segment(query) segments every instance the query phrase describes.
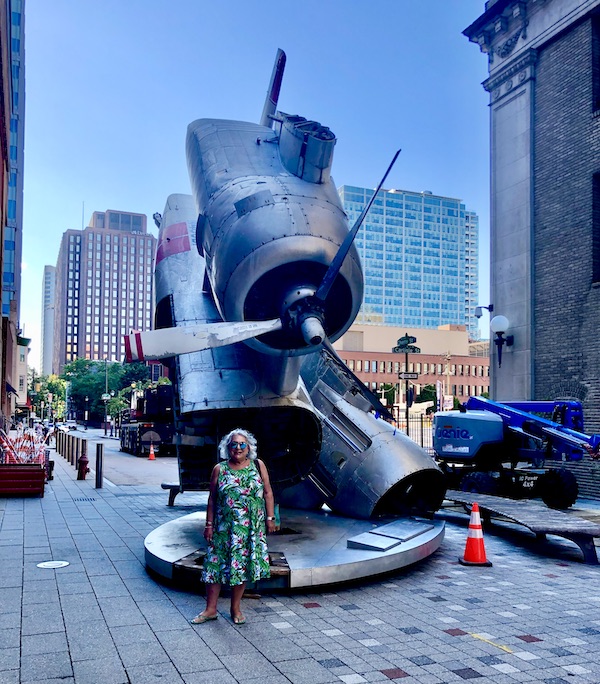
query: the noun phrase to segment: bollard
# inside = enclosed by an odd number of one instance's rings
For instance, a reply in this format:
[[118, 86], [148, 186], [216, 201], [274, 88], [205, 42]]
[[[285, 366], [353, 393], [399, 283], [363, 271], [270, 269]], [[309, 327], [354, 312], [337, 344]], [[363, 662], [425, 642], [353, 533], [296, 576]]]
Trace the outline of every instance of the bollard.
[[95, 469], [96, 473], [95, 478], [96, 476], [95, 488], [103, 488], [103, 449], [104, 445], [101, 443], [96, 443], [96, 467]]
[[80, 450], [81, 441], [79, 438], [75, 438], [74, 459], [74, 465], [77, 470], [79, 466]]

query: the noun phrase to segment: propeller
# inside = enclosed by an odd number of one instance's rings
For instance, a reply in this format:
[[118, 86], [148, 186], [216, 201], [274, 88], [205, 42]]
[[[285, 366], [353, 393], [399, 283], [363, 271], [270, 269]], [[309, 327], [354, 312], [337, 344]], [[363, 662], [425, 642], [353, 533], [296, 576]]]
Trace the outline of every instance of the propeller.
[[125, 336], [125, 350], [126, 362], [130, 362], [162, 359], [186, 353], [195, 352], [237, 343], [247, 339], [281, 329], [282, 325], [280, 318], [271, 320], [255, 322], [219, 322], [186, 327], [164, 328], [145, 332], [135, 331]]
[[320, 345], [331, 346], [324, 328], [324, 303], [363, 222], [402, 150], [398, 149], [378, 186], [339, 248], [317, 289], [313, 293], [299, 299], [289, 306], [283, 315], [284, 323], [280, 318], [263, 321], [218, 322], [185, 327], [166, 328], [143, 332], [135, 331], [125, 336], [125, 354], [127, 362], [162, 359], [182, 354], [200, 351], [232, 344], [280, 330], [285, 326], [299, 331], [306, 344], [315, 348]]
[[351, 230], [347, 235], [335, 256], [315, 294], [316, 298], [322, 301], [325, 300], [339, 272], [357, 234], [379, 192], [395, 163], [402, 149], [399, 149], [395, 154], [389, 166], [367, 205], [363, 209]]
[[324, 326], [325, 301], [341, 269], [345, 259], [356, 237], [359, 230], [397, 159], [402, 150], [398, 149], [395, 154], [379, 184], [350, 231], [349, 231], [333, 259], [317, 289], [310, 296], [300, 299], [291, 306], [284, 315], [284, 321], [294, 320], [308, 346], [317, 346], [328, 341]]

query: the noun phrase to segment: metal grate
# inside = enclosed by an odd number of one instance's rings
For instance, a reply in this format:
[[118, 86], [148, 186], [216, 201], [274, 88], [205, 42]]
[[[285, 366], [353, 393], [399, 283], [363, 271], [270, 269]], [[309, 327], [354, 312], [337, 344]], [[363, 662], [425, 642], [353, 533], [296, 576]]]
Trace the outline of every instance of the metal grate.
[[117, 493], [113, 495], [117, 498], [122, 497], [137, 497], [158, 496], [162, 497], [164, 496], [162, 492], [137, 493], [130, 493], [124, 492], [126, 493]]
[[85, 498], [74, 498], [73, 501], [76, 502], [94, 502], [97, 500], [94, 498], [87, 498], [83, 497]]

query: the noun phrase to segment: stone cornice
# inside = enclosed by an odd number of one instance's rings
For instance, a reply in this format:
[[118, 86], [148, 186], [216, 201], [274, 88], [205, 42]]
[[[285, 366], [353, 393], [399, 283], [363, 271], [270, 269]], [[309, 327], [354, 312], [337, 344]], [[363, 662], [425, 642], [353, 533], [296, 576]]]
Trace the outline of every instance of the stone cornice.
[[505, 91], [508, 85], [508, 90], [512, 89], [516, 77], [518, 83], [522, 83], [530, 78], [534, 76], [534, 69], [537, 59], [537, 50], [530, 48], [520, 55], [512, 62], [508, 65], [502, 68], [499, 73], [495, 74], [482, 83], [485, 90], [491, 93], [496, 93], [497, 98], [499, 95], [498, 91], [503, 88]]
[[[526, 39], [528, 22], [527, 13], [527, 0], [498, 0], [481, 17], [463, 32], [471, 41], [479, 44], [481, 51], [488, 54], [489, 64], [492, 65], [496, 56], [503, 59], [510, 55], [520, 38]], [[504, 37], [509, 31], [513, 31], [509, 38]]]

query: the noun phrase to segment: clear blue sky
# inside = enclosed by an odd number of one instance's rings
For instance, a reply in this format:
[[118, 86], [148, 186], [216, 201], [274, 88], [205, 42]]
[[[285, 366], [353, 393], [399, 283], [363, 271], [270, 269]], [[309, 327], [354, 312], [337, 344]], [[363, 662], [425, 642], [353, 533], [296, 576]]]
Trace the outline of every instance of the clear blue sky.
[[162, 211], [168, 194], [189, 191], [184, 145], [187, 124], [197, 118], [212, 117], [259, 121], [277, 47], [286, 50], [288, 60], [279, 103], [281, 110], [317, 120], [331, 128], [338, 138], [333, 165], [334, 183], [375, 187], [397, 147], [403, 151], [385, 186], [459, 197], [480, 216], [480, 303], [487, 304], [489, 287], [489, 137], [488, 97], [481, 85], [487, 74], [487, 58], [460, 33], [484, 11], [484, 0], [316, 0], [292, 1], [230, 0], [222, 3], [206, 0], [26, 0], [26, 103], [24, 197], [24, 247], [21, 320], [25, 335], [32, 338], [30, 364], [39, 369], [42, 273], [45, 264], [55, 265], [62, 232], [88, 224], [92, 212], [110, 209], [146, 213], [152, 233], [156, 234], [151, 214]]

